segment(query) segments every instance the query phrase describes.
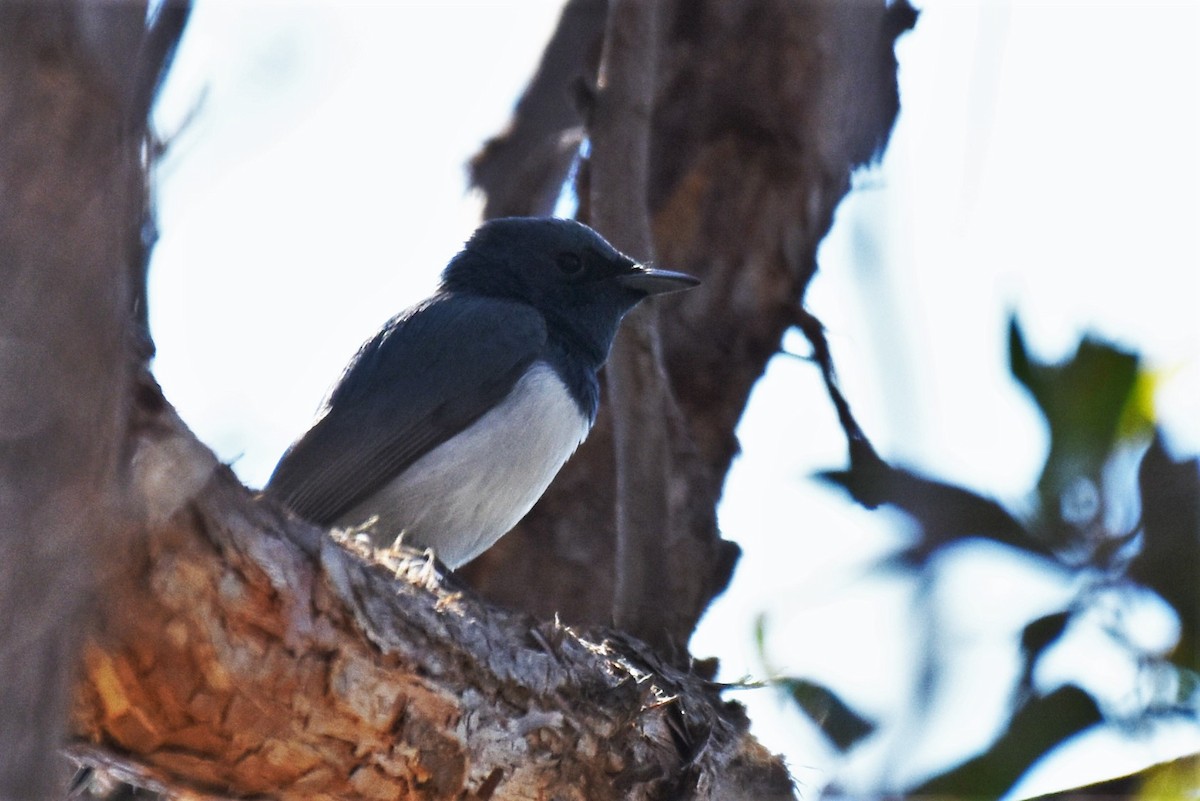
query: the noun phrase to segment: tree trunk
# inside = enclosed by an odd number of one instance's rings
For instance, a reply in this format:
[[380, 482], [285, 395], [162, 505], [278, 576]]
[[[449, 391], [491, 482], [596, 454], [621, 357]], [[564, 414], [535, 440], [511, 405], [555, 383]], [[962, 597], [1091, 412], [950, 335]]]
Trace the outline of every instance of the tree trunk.
[[[667, 486], [669, 535], [663, 537], [668, 572], [657, 576], [673, 641], [685, 643], [704, 609], [729, 581], [739, 550], [719, 537], [715, 516], [724, 478], [738, 449], [734, 431], [753, 386], [779, 347], [783, 333], [796, 323], [805, 288], [816, 270], [816, 251], [850, 185], [850, 173], [883, 150], [898, 109], [894, 41], [916, 21], [909, 3], [760, 0], [739, 3], [666, 1], [660, 10], [656, 88], [651, 117], [648, 194], [657, 266], [690, 272], [704, 279], [700, 288], [656, 301], [664, 364], [681, 416], [663, 418], [683, 430], [672, 432], [671, 476]], [[570, 623], [610, 624], [617, 598], [616, 469], [613, 448], [612, 405], [606, 397], [594, 431], [520, 526], [461, 573], [490, 600], [543, 617], [556, 614]], [[572, 126], [604, 111], [602, 101], [577, 88], [593, 67], [580, 63], [551, 82], [544, 62], [506, 134], [492, 141], [473, 162], [475, 181], [490, 197], [502, 188], [504, 214], [549, 214], [544, 193], [528, 192], [521, 204], [513, 188], [533, 185], [563, 161], [557, 150], [533, 146], [531, 129], [542, 143], [572, 138]], [[545, 116], [530, 121], [527, 110], [547, 105], [541, 95], [564, 96], [582, 94], [583, 112], [577, 121], [560, 114], [557, 138]], [[570, 3], [548, 54], [567, 38], [589, 53], [604, 36], [600, 21], [589, 36], [581, 32]], [[515, 150], [526, 154], [521, 163], [509, 159], [504, 177], [492, 155]], [[586, 206], [586, 185], [578, 193]]]
[[64, 732], [72, 670], [93, 597], [95, 579], [125, 547], [121, 527], [114, 524], [121, 505], [122, 448], [127, 427], [135, 335], [134, 310], [142, 252], [139, 238], [144, 186], [140, 153], [142, 123], [137, 107], [158, 77], [139, 71], [138, 49], [147, 43], [144, 7], [9, 2], [0, 4], [0, 275], [4, 288], [0, 308], [0, 610], [0, 796], [32, 800], [53, 795], [66, 766], [53, 761]]

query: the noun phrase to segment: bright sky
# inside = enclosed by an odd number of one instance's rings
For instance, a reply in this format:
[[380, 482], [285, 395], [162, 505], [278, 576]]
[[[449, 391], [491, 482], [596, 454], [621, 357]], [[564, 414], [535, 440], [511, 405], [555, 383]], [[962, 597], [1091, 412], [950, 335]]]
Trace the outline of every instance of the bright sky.
[[[995, 2], [982, 5], [933, 0], [899, 49], [904, 110], [882, 167], [861, 176], [824, 247], [809, 305], [828, 325], [841, 377], [863, 425], [885, 455], [1018, 504], [1031, 487], [1048, 442], [1040, 421], [1004, 369], [1005, 317], [1016, 308], [1035, 349], [1046, 358], [1063, 357], [1086, 328], [1137, 348], [1167, 375], [1159, 411], [1179, 453], [1200, 453], [1200, 160], [1200, 53], [1196, 4]], [[464, 163], [505, 121], [556, 19], [556, 2], [350, 4], [200, 1], [159, 113], [167, 135], [195, 108], [160, 173], [160, 240], [152, 272], [151, 305], [159, 379], [189, 425], [252, 486], [261, 486], [285, 446], [300, 433], [350, 354], [387, 318], [424, 295], [478, 220], [479, 201], [465, 192]], [[807, 478], [815, 471], [843, 464], [844, 446], [812, 365], [781, 356], [757, 390], [740, 432], [745, 452], [729, 480], [721, 515], [723, 531], [746, 550], [731, 589], [710, 611], [692, 643], [696, 654], [721, 656], [728, 679], [764, 673], [751, 648], [751, 621], [767, 611], [773, 665], [827, 681], [870, 715], [886, 714], [904, 693], [911, 647], [919, 637], [907, 615], [913, 588], [900, 580], [858, 579], [896, 539], [894, 518], [857, 511]], [[1062, 580], [1014, 563], [1010, 574], [973, 576], [984, 605], [943, 623], [938, 635], [966, 638], [964, 675], [983, 675], [977, 686], [951, 688], [942, 702], [952, 706], [969, 693], [973, 712], [919, 744], [913, 761], [898, 762], [897, 747], [912, 732], [896, 731], [865, 748], [854, 768], [861, 781], [911, 777], [943, 757], [986, 744], [1008, 688], [998, 679], [1017, 668], [1005, 630], [1063, 599]], [[829, 780], [830, 753], [771, 692], [740, 693], [767, 745], [787, 753], [800, 779], [815, 788]], [[1149, 742], [1117, 750], [1135, 758], [1158, 746]], [[986, 632], [977, 621], [984, 609], [993, 610]], [[1095, 769], [1094, 749], [1079, 764]]]

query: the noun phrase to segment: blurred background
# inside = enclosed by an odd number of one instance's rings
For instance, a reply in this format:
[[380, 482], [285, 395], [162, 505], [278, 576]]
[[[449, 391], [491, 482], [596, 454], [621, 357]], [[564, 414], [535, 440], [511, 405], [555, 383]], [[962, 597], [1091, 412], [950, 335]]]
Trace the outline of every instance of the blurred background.
[[[930, 784], [970, 758], [1001, 749], [1019, 695], [1029, 688], [1066, 705], [1045, 710], [1071, 737], [1030, 772], [1022, 770], [1014, 796], [1094, 781], [1200, 750], [1195, 656], [1179, 645], [1200, 598], [1178, 589], [1200, 566], [1181, 550], [1181, 579], [1167, 587], [1136, 568], [1146, 507], [1178, 509], [1178, 497], [1150, 499], [1137, 473], [1155, 425], [1163, 432], [1158, 475], [1180, 476], [1179, 460], [1200, 453], [1200, 9], [1195, 3], [929, 2], [898, 48], [902, 111], [881, 163], [859, 173], [824, 246], [806, 304], [826, 325], [843, 388], [878, 451], [899, 466], [997, 503], [1028, 529], [1092, 532], [1052, 557], [1019, 543], [957, 530], [945, 547], [920, 549], [930, 521], [893, 511], [866, 511], [819, 473], [843, 468], [846, 444], [802, 337], [790, 335], [756, 390], [739, 430], [743, 451], [728, 480], [720, 512], [723, 534], [744, 548], [731, 588], [710, 609], [692, 641], [693, 654], [720, 657], [724, 681], [782, 679], [775, 686], [737, 691], [764, 743], [787, 756], [804, 795], [867, 796]], [[466, 191], [464, 164], [506, 121], [557, 19], [559, 2], [336, 3], [199, 0], [156, 118], [171, 147], [158, 170], [159, 240], [150, 277], [155, 373], [185, 420], [252, 487], [262, 486], [283, 449], [303, 430], [347, 359], [382, 322], [425, 294], [479, 220], [480, 200]], [[1080, 459], [1090, 460], [1091, 479], [1064, 479]], [[1189, 519], [1167, 515], [1172, 537]], [[1052, 692], [1081, 687], [1087, 700]], [[1073, 401], [1099, 413], [1073, 416]]]

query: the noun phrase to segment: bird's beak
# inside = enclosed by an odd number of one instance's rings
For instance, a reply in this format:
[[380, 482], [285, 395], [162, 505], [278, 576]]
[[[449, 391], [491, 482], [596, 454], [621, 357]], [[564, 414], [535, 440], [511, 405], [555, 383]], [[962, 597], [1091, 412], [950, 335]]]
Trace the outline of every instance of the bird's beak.
[[663, 294], [693, 288], [699, 284], [700, 280], [689, 274], [665, 270], [648, 268], [641, 265], [634, 265], [629, 272], [618, 276], [616, 280], [624, 286], [644, 292], [648, 295]]

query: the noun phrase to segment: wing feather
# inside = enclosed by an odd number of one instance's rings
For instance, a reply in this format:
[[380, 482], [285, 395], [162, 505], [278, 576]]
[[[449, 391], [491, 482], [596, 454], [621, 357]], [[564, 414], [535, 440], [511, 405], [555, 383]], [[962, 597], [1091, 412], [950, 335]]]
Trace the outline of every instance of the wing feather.
[[542, 354], [547, 335], [544, 317], [528, 305], [495, 299], [443, 293], [391, 320], [352, 360], [315, 423], [282, 457], [264, 491], [317, 524], [328, 525], [377, 491], [424, 454], [470, 425], [507, 395], [524, 372]]

